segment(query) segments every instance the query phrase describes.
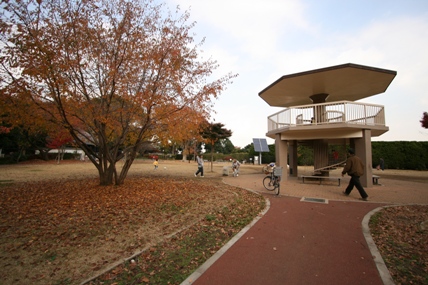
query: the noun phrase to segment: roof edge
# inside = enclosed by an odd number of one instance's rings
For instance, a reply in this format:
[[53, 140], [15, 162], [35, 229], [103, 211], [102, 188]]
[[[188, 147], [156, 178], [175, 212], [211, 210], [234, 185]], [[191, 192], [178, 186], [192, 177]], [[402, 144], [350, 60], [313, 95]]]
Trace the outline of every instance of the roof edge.
[[306, 75], [332, 70], [333, 70], [350, 67], [353, 68], [362, 69], [385, 73], [393, 75], [397, 75], [397, 72], [392, 70], [384, 69], [362, 65], [351, 63], [347, 63], [345, 64], [344, 64], [333, 66], [317, 69], [286, 75], [284, 75], [278, 79], [258, 93], [260, 97], [262, 95], [261, 94], [265, 92], [272, 87], [284, 79]]

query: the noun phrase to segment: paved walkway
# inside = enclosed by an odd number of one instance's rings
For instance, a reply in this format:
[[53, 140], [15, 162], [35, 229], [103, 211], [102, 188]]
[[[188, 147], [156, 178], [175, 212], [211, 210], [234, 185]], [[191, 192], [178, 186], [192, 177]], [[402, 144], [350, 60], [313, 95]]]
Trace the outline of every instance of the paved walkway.
[[[337, 181], [327, 185], [307, 184], [296, 178], [290, 178], [282, 183], [280, 196], [276, 196], [263, 189], [261, 182], [264, 175], [251, 174], [237, 177], [225, 177], [226, 183], [261, 193], [266, 196], [269, 206], [263, 214], [239, 234], [187, 279], [181, 284], [194, 284], [198, 285], [219, 284], [343, 284], [351, 285], [364, 284], [394, 284], [368, 232], [368, 220], [373, 211], [385, 205], [415, 203], [428, 204], [428, 196], [426, 190], [426, 184], [383, 180], [384, 185], [366, 188], [370, 202], [358, 201], [359, 195], [356, 189], [347, 197], [341, 194], [349, 181], [345, 178], [340, 187], [337, 186]], [[309, 202], [301, 197], [322, 199], [325, 203]]]

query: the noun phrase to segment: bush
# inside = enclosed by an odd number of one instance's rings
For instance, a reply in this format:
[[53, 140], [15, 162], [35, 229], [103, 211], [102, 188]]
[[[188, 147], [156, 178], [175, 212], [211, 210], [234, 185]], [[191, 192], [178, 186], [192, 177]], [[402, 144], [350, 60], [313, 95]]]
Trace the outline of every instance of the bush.
[[394, 169], [419, 170], [428, 170], [428, 142], [406, 141], [395, 141], [393, 142], [372, 142], [372, 157], [373, 167], [375, 167], [379, 164], [380, 158], [383, 158], [385, 162], [385, 168]]

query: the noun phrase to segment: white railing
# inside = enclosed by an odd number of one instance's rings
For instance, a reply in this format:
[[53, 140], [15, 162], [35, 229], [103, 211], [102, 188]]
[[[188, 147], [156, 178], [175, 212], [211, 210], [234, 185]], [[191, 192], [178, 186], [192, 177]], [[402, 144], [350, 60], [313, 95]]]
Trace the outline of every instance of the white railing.
[[336, 102], [296, 106], [290, 107], [276, 113], [268, 117], [268, 132], [279, 129], [293, 127], [309, 125], [322, 125], [342, 123], [363, 125], [370, 126], [385, 126], [385, 121], [384, 106], [364, 103], [360, 103], [348, 101], [340, 101]]

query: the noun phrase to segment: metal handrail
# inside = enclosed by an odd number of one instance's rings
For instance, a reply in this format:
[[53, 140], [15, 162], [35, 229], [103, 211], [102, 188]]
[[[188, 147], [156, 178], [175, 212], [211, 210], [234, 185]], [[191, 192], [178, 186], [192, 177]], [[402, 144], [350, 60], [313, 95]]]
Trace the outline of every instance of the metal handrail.
[[273, 114], [268, 117], [268, 131], [279, 130], [277, 129], [309, 125], [324, 125], [342, 123], [375, 126], [385, 126], [385, 119], [384, 106], [375, 104], [361, 103], [349, 101], [338, 101], [326, 103], [295, 106], [287, 108]]

